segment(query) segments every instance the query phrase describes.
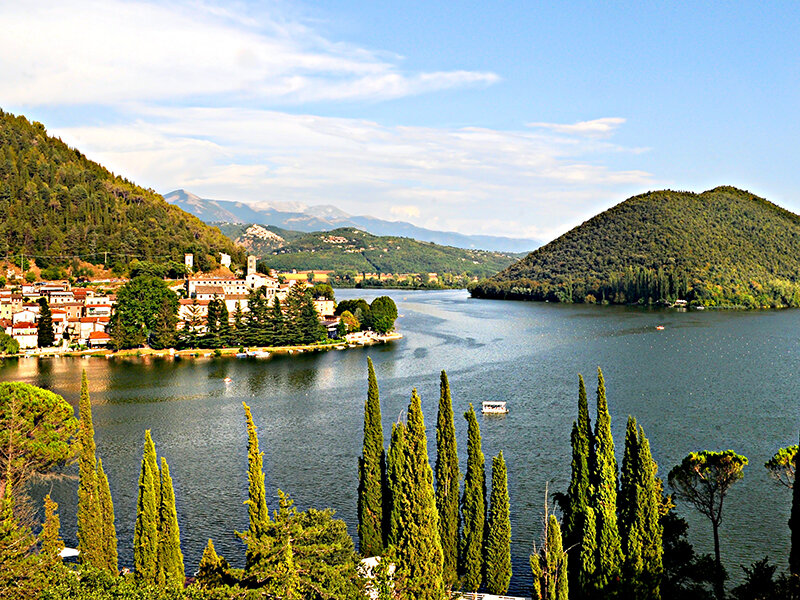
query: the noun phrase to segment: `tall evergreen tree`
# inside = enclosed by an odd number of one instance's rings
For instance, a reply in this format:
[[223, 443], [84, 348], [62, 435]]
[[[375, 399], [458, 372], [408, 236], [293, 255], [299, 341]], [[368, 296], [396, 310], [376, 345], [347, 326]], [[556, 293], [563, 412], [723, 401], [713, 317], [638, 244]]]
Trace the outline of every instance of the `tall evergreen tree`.
[[243, 402], [246, 417], [248, 436], [248, 500], [244, 503], [248, 504], [249, 522], [249, 527], [246, 537], [248, 548], [246, 563], [246, 568], [252, 566], [257, 559], [253, 554], [254, 544], [265, 531], [270, 521], [269, 514], [266, 503], [265, 475], [263, 469], [263, 454], [259, 449], [256, 426], [254, 424], [249, 406]]
[[37, 346], [41, 348], [48, 348], [54, 346], [55, 336], [53, 328], [52, 314], [48, 302], [46, 298], [40, 298], [38, 302], [40, 307], [39, 316], [37, 324]]
[[[578, 418], [573, 424], [571, 436], [572, 459], [571, 468], [571, 479], [564, 514], [564, 534], [566, 546], [572, 549], [573, 556], [580, 556], [587, 511], [593, 493], [591, 483], [591, 471], [593, 463], [594, 444], [585, 385], [583, 377], [579, 374]], [[578, 598], [585, 597], [588, 592], [582, 588], [579, 572], [582, 563], [578, 560], [569, 561], [570, 587]]]
[[197, 581], [201, 588], [215, 588], [223, 585], [227, 577], [227, 572], [229, 568], [227, 561], [216, 553], [212, 540], [209, 539], [199, 564], [196, 576]]
[[58, 513], [58, 504], [50, 498], [50, 494], [47, 494], [44, 499], [45, 519], [43, 526], [38, 538], [40, 546], [40, 554], [48, 564], [53, 564], [61, 561], [60, 553], [65, 546], [63, 541], [60, 536], [60, 519]]
[[[628, 541], [629, 533], [636, 518], [637, 502], [637, 487], [641, 484], [638, 478], [639, 472], [638, 468], [639, 454], [639, 441], [636, 421], [634, 417], [628, 416], [622, 466], [620, 476], [620, 489], [618, 499], [618, 508], [619, 526], [622, 543], [626, 556], [628, 552]], [[639, 552], [633, 546], [633, 552]]]
[[97, 464], [91, 408], [87, 377], [84, 369], [82, 375], [79, 408], [79, 427], [78, 431], [79, 451], [79, 471], [77, 525], [77, 536], [81, 563], [104, 569], [105, 561], [103, 554], [103, 527], [98, 490]]
[[220, 298], [218, 301], [218, 328], [219, 342], [221, 347], [229, 346], [232, 342], [232, 332], [230, 322], [230, 316], [224, 298]]
[[155, 349], [161, 349], [170, 348], [174, 346], [176, 342], [177, 332], [176, 328], [177, 322], [177, 317], [174, 302], [171, 298], [165, 297], [162, 301], [154, 320], [152, 331], [150, 332], [149, 341], [150, 346]]
[[134, 533], [134, 566], [137, 577], [148, 583], [156, 584], [158, 575], [159, 514], [160, 486], [160, 478], [155, 447], [149, 430], [146, 430], [137, 501], [137, 514]]
[[596, 597], [594, 592], [596, 587], [598, 551], [596, 537], [597, 533], [596, 522], [596, 512], [590, 504], [586, 509], [584, 516], [584, 526], [579, 555], [580, 568], [578, 570], [578, 580], [580, 588], [580, 593], [579, 598], [584, 598], [591, 599]]
[[443, 574], [446, 587], [451, 588], [458, 580], [458, 559], [460, 526], [459, 513], [459, 490], [460, 476], [458, 460], [457, 445], [450, 387], [446, 373], [443, 369], [440, 380], [440, 398], [437, 418], [436, 435], [437, 455], [435, 465], [436, 500], [439, 517], [439, 530], [443, 553]]
[[272, 306], [269, 311], [268, 317], [269, 323], [273, 338], [270, 343], [276, 346], [280, 346], [290, 344], [286, 325], [286, 321], [280, 299], [276, 295], [273, 300]]
[[541, 550], [529, 557], [533, 575], [533, 600], [568, 600], [569, 595], [568, 574], [568, 556], [563, 547], [561, 528], [558, 521], [554, 515], [550, 515], [546, 520], [545, 541]]
[[310, 344], [327, 339], [327, 331], [320, 320], [320, 316], [315, 307], [313, 299], [310, 293], [306, 292], [301, 301], [298, 317], [298, 324], [303, 344]]
[[173, 588], [182, 589], [185, 578], [183, 558], [180, 545], [180, 536], [173, 485], [166, 459], [161, 456], [161, 492], [159, 512], [158, 574], [158, 585], [162, 588]]
[[792, 501], [790, 517], [788, 524], [791, 531], [791, 541], [789, 559], [789, 572], [793, 575], [800, 576], [800, 484], [794, 484], [792, 491]]
[[403, 576], [402, 595], [410, 600], [441, 600], [444, 594], [442, 566], [443, 562], [442, 548], [439, 537], [439, 526], [433, 484], [433, 475], [428, 456], [424, 421], [419, 394], [413, 390], [408, 412], [405, 442], [405, 458], [401, 485], [406, 499], [407, 513], [400, 529], [397, 547], [398, 568]]
[[358, 524], [359, 545], [361, 554], [366, 557], [381, 555], [384, 545], [384, 530], [383, 515], [384, 505], [383, 492], [386, 469], [379, 391], [372, 360], [368, 357], [368, 387], [364, 413], [364, 434], [362, 455], [359, 459]]
[[476, 592], [482, 584], [483, 576], [483, 554], [486, 514], [485, 460], [481, 447], [481, 436], [477, 418], [471, 403], [470, 408], [464, 415], [468, 423], [468, 459], [461, 505], [462, 521], [463, 521], [460, 557], [462, 581], [463, 588], [467, 591]]
[[[501, 451], [492, 461], [492, 483], [488, 524], [488, 532], [486, 540], [485, 575], [487, 591], [492, 594], [501, 595], [505, 594], [508, 590], [512, 574], [511, 555], [511, 541], [510, 510], [506, 464]], [[559, 545], [561, 535], [559, 531]]]
[[108, 479], [103, 469], [102, 460], [98, 457], [97, 468], [98, 492], [99, 505], [102, 522], [102, 555], [105, 564], [104, 567], [108, 572], [113, 574], [118, 573], [118, 560], [117, 539], [115, 527], [115, 518], [112, 498]]
[[0, 504], [0, 592], [5, 600], [26, 600], [37, 596], [41, 589], [39, 557], [34, 554], [33, 550], [36, 540], [28, 527], [18, 521], [14, 514], [14, 499], [12, 491], [12, 478], [10, 469], [7, 469]]
[[623, 553], [616, 512], [617, 504], [618, 474], [605, 387], [602, 371], [598, 367], [597, 414], [595, 436], [596, 450], [594, 480], [594, 505], [597, 509], [596, 514], [596, 535], [597, 551], [596, 574], [595, 580], [597, 588], [605, 597], [610, 597], [617, 592], [616, 587], [621, 573], [623, 561]]
[[392, 431], [389, 449], [387, 455], [387, 487], [385, 491], [388, 491], [388, 523], [385, 522], [387, 546], [396, 547], [400, 542], [400, 533], [406, 518], [409, 503], [404, 485], [404, 469], [406, 452], [405, 447], [406, 429], [402, 421], [392, 424]]

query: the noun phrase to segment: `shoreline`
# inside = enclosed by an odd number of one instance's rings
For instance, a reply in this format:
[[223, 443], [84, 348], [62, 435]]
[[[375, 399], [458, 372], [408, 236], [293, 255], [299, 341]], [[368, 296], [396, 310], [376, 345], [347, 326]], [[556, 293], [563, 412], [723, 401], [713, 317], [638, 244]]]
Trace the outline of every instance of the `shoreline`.
[[[2, 356], [0, 360], [7, 358], [58, 358], [62, 357], [79, 358], [101, 357], [109, 359], [120, 357], [141, 357], [150, 356], [170, 358], [202, 358], [228, 356], [237, 356], [241, 354], [239, 347], [228, 347], [215, 349], [204, 348], [184, 349], [180, 350], [170, 349], [157, 350], [150, 348], [138, 348], [115, 351], [106, 349], [96, 349], [77, 351], [58, 351], [48, 350], [37, 352], [24, 352]], [[259, 347], [245, 347], [245, 355], [239, 358], [267, 358], [274, 354], [283, 354], [288, 355], [362, 347], [389, 343], [402, 339], [403, 335], [397, 332], [393, 332], [383, 335], [376, 335], [356, 341], [335, 341], [331, 343], [273, 347], [269, 346]]]

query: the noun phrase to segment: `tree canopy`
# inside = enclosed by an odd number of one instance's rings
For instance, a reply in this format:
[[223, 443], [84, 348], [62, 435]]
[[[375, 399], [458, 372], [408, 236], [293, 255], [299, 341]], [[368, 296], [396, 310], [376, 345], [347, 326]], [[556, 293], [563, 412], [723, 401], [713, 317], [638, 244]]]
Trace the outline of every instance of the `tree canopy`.
[[148, 275], [142, 275], [132, 279], [120, 288], [117, 294], [117, 303], [111, 325], [111, 334], [116, 348], [132, 348], [140, 346], [151, 340], [151, 334], [164, 328], [165, 320], [171, 320], [173, 331], [178, 305], [177, 295], [170, 290], [162, 279]]

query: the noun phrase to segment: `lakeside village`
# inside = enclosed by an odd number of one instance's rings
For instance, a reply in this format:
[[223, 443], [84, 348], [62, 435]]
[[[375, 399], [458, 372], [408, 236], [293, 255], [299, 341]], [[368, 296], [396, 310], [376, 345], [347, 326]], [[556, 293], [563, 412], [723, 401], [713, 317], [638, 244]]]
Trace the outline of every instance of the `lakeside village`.
[[393, 301], [387, 297], [378, 298], [375, 312], [365, 300], [348, 300], [337, 304], [330, 284], [317, 282], [305, 273], [258, 273], [256, 256], [248, 256], [246, 273], [230, 272], [230, 256], [221, 254], [221, 268], [211, 274], [193, 273], [194, 256], [185, 254], [186, 278], [176, 280], [165, 279], [144, 269], [133, 273], [130, 279], [104, 279], [76, 285], [64, 280], [21, 281], [13, 269], [7, 269], [0, 293], [0, 355], [105, 354], [128, 350], [174, 355], [193, 354], [196, 349], [211, 349], [218, 353], [265, 357], [272, 351], [292, 353], [312, 349], [326, 349], [389, 342], [403, 337], [393, 330], [397, 312]]

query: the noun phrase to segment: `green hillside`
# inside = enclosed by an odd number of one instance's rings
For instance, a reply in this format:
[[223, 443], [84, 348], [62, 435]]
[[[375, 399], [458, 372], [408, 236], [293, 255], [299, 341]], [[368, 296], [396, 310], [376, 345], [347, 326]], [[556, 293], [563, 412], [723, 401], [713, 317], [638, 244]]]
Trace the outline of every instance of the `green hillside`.
[[495, 276], [473, 286], [470, 293], [477, 297], [582, 302], [638, 303], [671, 302], [679, 298], [707, 306], [783, 307], [800, 305], [800, 217], [748, 192], [730, 187], [721, 187], [701, 193], [666, 191], [651, 192], [631, 198], [600, 214], [532, 253]]
[[107, 253], [108, 263], [119, 271], [126, 271], [128, 262], [136, 258], [154, 262], [178, 261], [182, 264], [185, 251], [194, 253], [196, 266], [206, 271], [216, 266], [221, 252], [230, 253], [236, 263], [243, 264], [244, 253], [218, 231], [174, 206], [167, 204], [160, 195], [140, 187], [112, 173], [55, 138], [48, 136], [43, 125], [0, 110], [0, 254], [17, 257], [21, 254], [34, 257], [39, 267], [67, 265], [76, 257], [97, 264], [102, 263]]
[[438, 272], [483, 277], [491, 275], [510, 265], [519, 256], [509, 253], [469, 250], [423, 242], [403, 237], [373, 235], [355, 228], [339, 228], [331, 231], [308, 233], [293, 232], [270, 226], [263, 228], [281, 237], [282, 241], [266, 239], [245, 232], [253, 228], [245, 225], [225, 225], [222, 230], [230, 237], [252, 252], [258, 254], [270, 269], [331, 270], [338, 272], [419, 273]]

